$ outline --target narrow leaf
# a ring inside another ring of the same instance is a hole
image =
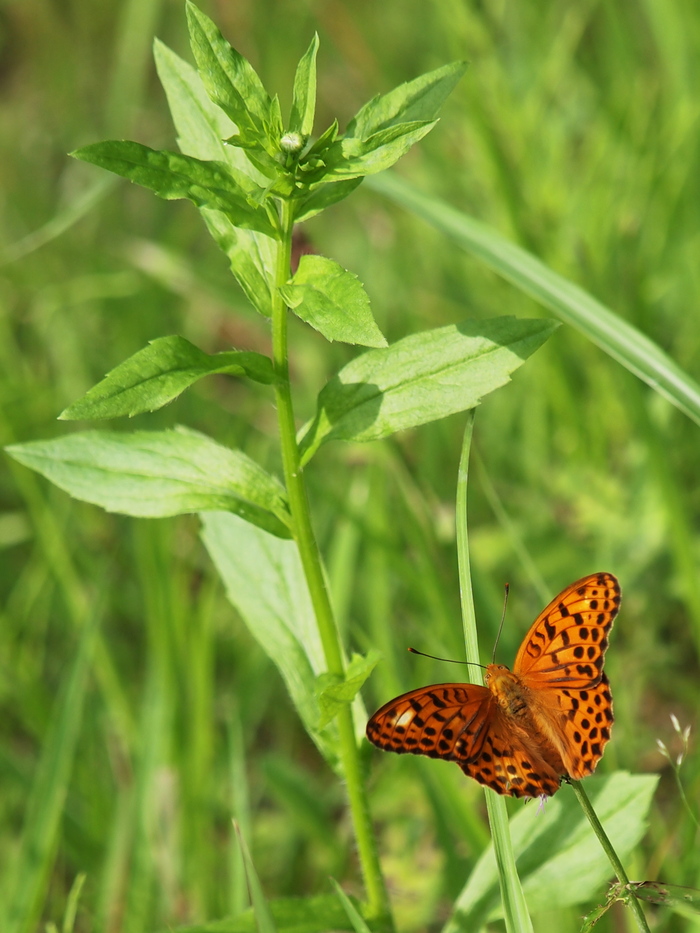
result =
[[[337,715],[343,705],[352,702],[380,659],[381,655],[373,649],[365,656],[354,654],[345,673],[345,677],[342,681],[332,680],[327,682],[325,678],[331,675],[321,675],[318,679],[318,696],[321,713],[319,722],[319,726],[323,727]]]
[[[20,844],[14,867],[14,882],[6,888],[10,894],[2,927],[8,933],[32,933],[37,929],[54,862],[61,820],[80,730],[87,685],[98,622],[96,614],[83,628],[76,656],[67,672],[56,701],[54,714],[42,745],[41,755],[36,769],[26,810]]]
[[[213,22],[192,3],[188,2],[186,8],[192,50],[203,84],[212,101],[223,110],[236,125],[239,133],[248,145],[264,148],[268,142],[264,130],[265,123],[270,119],[270,99],[257,74],[248,61],[230,45]]]
[[[249,167],[248,160],[241,156],[241,151],[225,145],[223,141],[234,132],[234,125],[224,112],[209,99],[197,71],[160,41],[154,40],[154,57],[159,78],[166,94],[171,115],[178,134],[177,140],[179,148],[183,153],[202,160],[226,162],[234,155]]]
[[[399,123],[431,121],[435,120],[442,105],[464,73],[467,67],[467,62],[457,61],[441,67],[399,86],[386,94],[377,96],[363,106],[347,127],[345,135],[366,139],[378,131]]]
[[[80,399],[68,407],[59,417],[64,420],[83,420],[129,416],[156,410],[176,398],[188,387],[206,375],[215,374],[243,375],[263,384],[272,384],[274,377],[271,359],[260,354],[246,351],[230,351],[209,355],[179,335],[157,338],[119,365]]]
[[[246,842],[241,833],[238,824],[234,821],[234,828],[243,859],[253,912],[255,917],[258,933],[277,933],[276,926]]]
[[[414,190],[407,183],[396,177],[383,176],[370,182],[373,188],[424,219],[505,278],[551,310],[564,322],[576,328],[639,378],[666,398],[695,422],[700,424],[700,386],[656,344],[640,331],[607,308],[578,286],[550,269],[530,253],[506,239],[494,230],[438,200]]]
[[[87,431],[48,441],[39,441],[5,448],[15,459],[43,475],[76,498],[99,505],[109,511],[141,517],[162,517],[204,510],[225,510],[233,512],[274,535],[289,537],[289,519],[284,490],[280,483],[242,452],[223,447],[200,433],[183,428],[158,432],[143,431],[126,434],[104,431]]]
[[[335,889],[336,893],[346,912],[348,918],[352,924],[353,930],[357,933],[372,933],[371,928],[369,927],[360,913],[358,907],[347,895],[335,879],[331,877],[330,880]]]
[[[315,33],[308,50],[300,60],[295,75],[292,106],[289,127],[290,131],[299,133],[305,138],[311,135],[314,121],[316,97],[316,57],[319,44],[318,34]]]
[[[338,140],[328,149],[325,157],[328,168],[323,180],[344,179],[379,173],[390,167],[397,161],[417,142],[421,139],[435,126],[437,121],[415,122],[393,125],[379,131],[366,139],[347,137]]]
[[[323,442],[333,439],[368,441],[475,407],[485,395],[508,382],[511,374],[553,333],[557,325],[549,321],[503,317],[484,321],[469,321],[411,335],[384,349],[367,351],[344,367],[319,393],[316,415],[302,439],[303,463],[307,462]]]
[[[133,141],[110,140],[89,145],[71,153],[73,157],[99,166],[151,190],[162,199],[189,199],[198,207],[222,211],[235,226],[251,229],[273,236],[275,231],[265,209],[255,202],[262,199],[263,192],[250,178],[220,162],[203,161],[183,154],[162,150],[155,150]]]
[[[307,322],[331,341],[335,340],[372,347],[387,347],[386,340],[377,326],[371,313],[369,299],[361,283],[357,277],[332,260],[318,255],[303,255],[296,273],[290,283],[280,288],[285,301],[298,317]]]
[[[363,178],[359,176],[355,178],[322,184],[312,189],[309,194],[295,205],[295,223],[301,223],[330,206],[344,199],[361,184]]]
[[[601,852],[599,843],[583,813],[576,805],[571,789],[565,786],[554,797],[546,800],[544,814],[534,806],[521,809],[510,822],[512,841],[529,909],[533,913],[579,904],[593,897],[611,874],[610,865]],[[616,772],[610,776],[586,778],[586,786],[597,813],[620,858],[625,861],[645,832],[647,815],[658,780],[658,775],[631,775],[626,772]],[[455,913],[444,929],[444,933],[457,933],[466,929],[479,929],[484,922],[502,916],[497,867],[491,845],[477,863],[455,905]]]

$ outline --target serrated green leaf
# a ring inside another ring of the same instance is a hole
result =
[[[346,670],[344,679],[334,679],[330,681],[324,678],[328,675],[321,675],[317,682],[320,711],[319,727],[323,727],[335,718],[343,705],[352,702],[380,659],[381,655],[373,649],[365,656],[354,654]]]
[[[358,278],[331,259],[313,254],[301,256],[297,271],[291,281],[279,289],[284,299],[297,316],[312,326],[329,340],[374,347],[387,347],[386,340],[377,326],[371,313],[369,298]]]
[[[293,99],[290,119],[289,130],[300,134],[305,138],[311,135],[314,121],[316,97],[316,57],[319,44],[318,34],[316,32],[308,49],[298,63],[294,81]]]
[[[369,441],[477,406],[484,395],[509,382],[511,375],[559,326],[551,321],[503,317],[490,320],[465,322],[411,335],[385,349],[367,351],[349,363],[323,388],[318,398],[317,411],[301,442],[302,462],[306,463],[323,442],[334,439]]]
[[[192,3],[188,2],[186,6],[192,51],[204,86],[211,100],[224,111],[235,124],[244,143],[250,147],[270,148],[270,142],[265,131],[265,124],[270,122],[271,100],[257,74],[248,61],[230,45],[213,22]]]
[[[533,913],[581,903],[592,898],[613,872],[601,850],[599,842],[569,788],[565,784],[555,797],[547,799],[543,813],[534,805],[520,810],[510,822],[512,842],[529,910]],[[625,862],[645,832],[647,815],[659,775],[632,775],[621,771],[605,777],[594,776],[586,779],[586,789],[619,857]],[[489,846],[477,863],[455,905],[455,912],[442,933],[460,933],[465,930],[480,929],[483,922],[502,916],[502,910],[497,869],[492,846]]]
[[[362,107],[347,127],[345,136],[366,139],[378,131],[399,123],[434,121],[442,105],[464,73],[467,67],[467,62],[457,61],[441,67],[403,84],[384,95],[378,95]]]
[[[324,176],[324,180],[329,180],[365,176],[381,172],[395,164],[413,145],[421,139],[436,125],[437,121],[396,124],[381,130],[366,139],[351,137],[343,137],[331,145],[324,156],[328,169]]]
[[[48,441],[38,441],[5,448],[15,459],[43,475],[76,498],[99,505],[108,511],[142,517],[162,517],[204,510],[228,510],[274,535],[289,537],[289,516],[283,486],[242,452],[223,447],[204,435],[184,427],[158,432],[141,431],[128,434],[104,431],[87,431]]]
[[[209,355],[181,336],[169,336],[156,339],[115,368],[80,399],[66,408],[58,418],[65,420],[86,420],[130,416],[156,410],[176,398],[188,387],[206,375],[217,374],[243,375],[263,384],[271,384],[274,380],[272,362],[268,357],[250,351],[230,351]]]
[[[266,211],[257,201],[261,201],[264,193],[249,177],[220,162],[205,161],[186,155],[165,150],[155,150],[133,141],[110,140],[89,145],[71,153],[73,157],[97,165],[147,188],[163,199],[189,199],[198,207],[222,211],[235,226],[251,229],[272,236],[276,233]]]
[[[295,223],[300,223],[307,220],[328,207],[342,200],[355,190],[363,181],[362,175],[354,178],[320,185],[312,189],[306,197],[298,201],[295,206]]]

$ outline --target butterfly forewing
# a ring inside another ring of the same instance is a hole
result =
[[[608,633],[620,606],[620,588],[617,579],[611,573],[601,572],[583,578],[570,585],[545,608],[532,625],[518,652],[513,669],[529,687],[535,689],[548,687],[585,689],[598,683],[602,672],[605,651],[608,644]]]
[[[483,686],[464,684],[438,684],[411,691],[389,702],[374,714],[369,721],[366,734],[369,740],[379,748],[400,753],[411,753],[452,760],[469,758],[480,748],[485,736],[487,720],[493,699],[491,693]]]

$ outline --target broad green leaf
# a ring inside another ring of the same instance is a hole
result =
[[[230,351],[209,355],[181,336],[169,336],[156,339],[114,369],[79,400],[70,405],[59,417],[64,420],[84,420],[130,416],[156,410],[179,396],[185,389],[204,376],[216,373],[247,376],[257,382],[271,384],[275,378],[270,358],[257,353],[245,351]]]
[[[547,799],[543,811],[535,804],[522,808],[510,822],[511,835],[519,872],[529,909],[531,913],[579,904],[594,897],[613,872],[589,823],[577,804],[571,789],[564,785],[555,797]],[[618,855],[624,863],[645,832],[647,815],[658,780],[658,775],[632,775],[621,771],[605,777],[594,776],[586,779],[586,789]],[[455,912],[444,928],[444,933],[458,933],[479,929],[485,923],[502,915],[497,866],[491,845],[477,863],[455,905]]]
[[[320,709],[316,691],[317,678],[326,668],[323,651],[301,563],[296,545],[267,535],[233,515],[213,512],[202,515],[204,543],[223,581],[229,598],[255,638],[280,672],[295,707],[307,731],[329,764],[339,772],[336,730],[333,723],[319,727]],[[358,741],[363,733],[366,715],[359,695],[353,705]]]
[[[279,289],[285,301],[298,317],[311,325],[330,341],[335,340],[372,347],[387,347],[387,342],[375,322],[370,309],[369,298],[358,278],[331,259],[313,254],[301,256],[297,271],[291,281]]]
[[[0,923],[5,933],[32,933],[39,928],[39,922],[53,869],[64,807],[79,735],[98,622],[96,613],[83,627],[75,657],[62,682],[49,728],[41,747],[41,754],[34,772],[30,793],[24,816],[22,833],[13,868],[13,880],[7,889],[10,893],[9,902],[0,908]]]
[[[328,169],[324,176],[324,180],[346,179],[378,173],[390,167],[435,126],[437,121],[415,122],[392,125],[379,131],[368,138],[344,137],[336,141],[327,151],[325,157]]]
[[[359,176],[355,178],[320,185],[312,189],[309,194],[295,205],[295,223],[301,223],[330,206],[344,199],[364,180]]]
[[[371,649],[366,656],[354,654],[348,666],[343,680],[337,680],[328,674],[321,674],[318,680],[318,696],[321,713],[319,725],[324,726],[335,718],[342,706],[353,701],[366,680],[382,656],[376,650]]]
[[[308,50],[300,60],[295,74],[292,106],[289,127],[289,131],[301,134],[305,139],[312,133],[315,113],[316,93],[316,57],[319,44],[318,34],[315,33]]]
[[[263,148],[270,147],[265,128],[270,119],[271,100],[257,74],[247,60],[228,43],[214,23],[192,3],[188,2],[186,6],[192,51],[204,86],[211,100],[224,111],[236,126],[242,141],[247,146]]]
[[[263,192],[248,176],[220,162],[203,161],[180,153],[155,150],[133,141],[110,140],[89,145],[71,153],[73,157],[99,166],[151,190],[158,196],[165,199],[189,199],[198,207],[222,211],[235,226],[252,229],[273,237],[275,230],[264,207],[254,202],[261,200]]]
[[[695,422],[700,424],[700,386],[656,344],[640,331],[599,302],[581,288],[550,269],[537,258],[487,226],[433,197],[422,194],[397,177],[382,176],[367,183],[373,188],[424,219],[488,266],[551,310],[564,322],[576,328],[635,375],[666,398]]]
[[[268,904],[278,933],[328,933],[328,931],[353,931],[353,927],[342,904],[335,894],[306,897],[295,897],[270,900]],[[258,933],[254,912],[251,908],[236,917],[174,928],[169,927],[167,933]],[[351,902],[359,912],[362,907],[352,898]]]
[[[441,67],[401,85],[384,95],[378,95],[363,106],[347,127],[345,136],[366,139],[378,131],[399,123],[431,121],[435,120],[442,105],[464,73],[467,67],[467,62],[457,61]]]
[[[553,333],[557,325],[550,321],[503,317],[490,320],[472,320],[411,335],[384,349],[367,351],[346,365],[322,390],[318,398],[317,412],[301,441],[304,464],[310,459],[322,443],[334,439],[366,441],[373,440],[476,406],[485,395],[508,382],[511,374]]]
[[[183,428],[158,432],[141,431],[128,434],[105,431],[87,431],[52,440],[16,445],[6,448],[15,459],[46,477],[76,498],[99,505],[109,511],[141,517],[162,517],[204,510],[229,510],[276,536],[289,537],[289,518],[283,485],[242,452],[223,447],[200,433]]]

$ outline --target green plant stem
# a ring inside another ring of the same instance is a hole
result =
[[[622,864],[593,807],[580,781],[571,780],[570,783],[579,802],[612,866],[616,876],[628,895],[625,901],[632,910],[639,929],[645,933],[649,933],[649,928],[643,910],[639,901],[630,885],[629,879]]]
[[[456,500],[456,528],[460,589],[466,654],[469,665],[467,675],[472,683],[479,683],[480,674],[470,665],[479,663],[478,637],[472,591],[467,528],[467,484],[472,433],[475,413],[473,409],[468,412],[459,467]],[[486,802],[499,876],[499,881],[504,908],[504,917],[508,933],[532,933],[532,926],[517,870],[510,836],[506,806],[503,798],[486,787]]]
[[[319,551],[312,525],[307,493],[297,443],[288,367],[287,308],[277,289],[289,280],[293,220],[290,203],[282,202],[280,215],[281,227],[273,293],[272,333],[278,419],[283,467],[295,537],[315,613],[328,672],[344,676],[345,661],[331,604]],[[362,775],[358,746],[355,737],[351,708],[348,704],[342,708],[337,717],[340,754],[368,903],[369,917],[383,920],[393,930],[388,898],[372,828],[368,801]]]

